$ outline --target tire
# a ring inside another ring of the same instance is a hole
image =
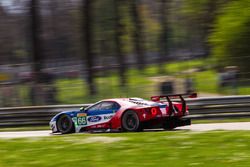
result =
[[[123,131],[132,132],[137,132],[142,130],[140,123],[139,117],[138,117],[137,113],[131,110],[129,110],[125,112],[122,117],[122,127]]]
[[[170,119],[171,120],[166,121],[163,125],[163,129],[166,130],[171,131],[169,130],[173,130],[176,126],[175,127],[175,122],[174,121]]]
[[[71,133],[74,131],[74,125],[72,120],[71,117],[65,114],[64,114],[60,116],[57,121],[57,125],[58,131],[62,133],[62,134],[66,134]]]

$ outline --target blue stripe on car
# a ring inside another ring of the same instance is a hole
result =
[[[89,116],[96,115],[111,114],[115,112],[112,110],[97,110],[95,111],[87,111],[87,115]]]

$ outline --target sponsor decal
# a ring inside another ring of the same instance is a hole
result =
[[[93,129],[98,128],[104,128],[106,126],[103,124],[99,125],[93,125],[89,127]]]
[[[77,124],[80,125],[87,125],[87,123],[86,116],[80,116],[82,117],[77,117]]]
[[[87,125],[87,117],[86,119],[87,114],[85,113],[78,113],[76,118],[73,118],[73,121],[76,122],[77,125]]]
[[[75,124],[77,121],[77,117],[73,117],[72,119]]]
[[[78,112],[77,117],[81,117],[86,116],[88,115],[85,113],[79,113]]]
[[[167,115],[166,108],[160,108],[162,115],[165,116]]]
[[[114,115],[110,115],[108,116],[104,116],[104,120],[110,120],[113,116]]]
[[[105,126],[105,124],[100,124],[102,125],[98,125],[95,127],[100,128],[104,128]]]
[[[95,125],[91,126],[89,127],[91,128],[97,128],[97,126]]]
[[[88,118],[88,121],[91,122],[98,122],[103,118],[99,116],[92,116]]]
[[[162,116],[160,115],[155,116],[158,118],[159,118]]]

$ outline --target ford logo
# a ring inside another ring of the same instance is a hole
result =
[[[91,116],[93,117],[89,117],[88,120],[90,122],[99,122],[102,118],[99,116]]]

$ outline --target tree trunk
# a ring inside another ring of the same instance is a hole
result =
[[[204,57],[206,57],[210,56],[211,52],[211,47],[208,41],[208,39],[210,35],[213,28],[214,23],[217,13],[218,8],[218,4],[217,4],[218,2],[213,0],[209,0],[211,1],[208,1],[206,12],[207,13],[205,17],[204,18],[204,24],[203,22],[204,28],[203,38],[204,46],[204,50],[205,52]]]
[[[85,53],[85,58],[87,73],[87,81],[89,92],[90,95],[94,95],[97,93],[96,88],[96,86],[94,82],[94,67],[93,69],[94,64],[94,60],[95,58],[93,53],[92,52],[92,38],[93,40],[92,31],[92,25],[91,27],[92,19],[91,14],[92,6],[93,0],[83,0],[83,4],[84,8],[83,12],[84,24],[84,39],[85,49],[84,47]]]
[[[57,22],[58,24],[57,16],[58,4],[57,0],[53,0],[51,1],[50,2],[50,7],[51,17],[50,17],[52,22],[52,26],[51,28],[52,34],[51,36],[53,37],[50,37],[51,39],[53,49],[52,53],[55,58],[61,58],[62,55],[61,54],[60,55],[61,51],[59,44],[60,43],[58,35],[60,31],[59,32],[60,27],[58,28]]]
[[[161,21],[162,31],[160,37],[159,44],[160,48],[160,52],[159,65],[159,73],[165,73],[164,64],[167,59],[168,53],[168,30],[169,32],[168,25],[167,17],[168,9],[168,4],[167,0],[161,0],[161,10],[160,8],[161,16]]]
[[[127,66],[126,65],[124,53],[122,51],[122,47],[121,45],[122,41],[123,29],[123,25],[121,23],[120,8],[122,1],[123,0],[114,0],[115,16],[115,34],[116,52],[117,56],[119,65],[119,70],[120,82],[120,86],[122,87],[126,86],[127,82],[126,73]]]
[[[140,16],[139,8],[140,0],[132,0],[132,12],[133,20],[135,28],[134,27],[133,37],[135,49],[138,70],[144,70],[145,66],[145,58],[144,49],[143,42],[144,44],[143,35],[143,25],[142,20]]]
[[[42,55],[41,41],[40,37],[41,31],[39,11],[39,1],[37,0],[31,0],[30,3],[31,24],[31,34],[32,40],[31,38],[32,52],[32,59],[33,63],[32,64],[32,68],[34,75],[35,82],[39,82],[39,74],[41,71],[43,58]]]

